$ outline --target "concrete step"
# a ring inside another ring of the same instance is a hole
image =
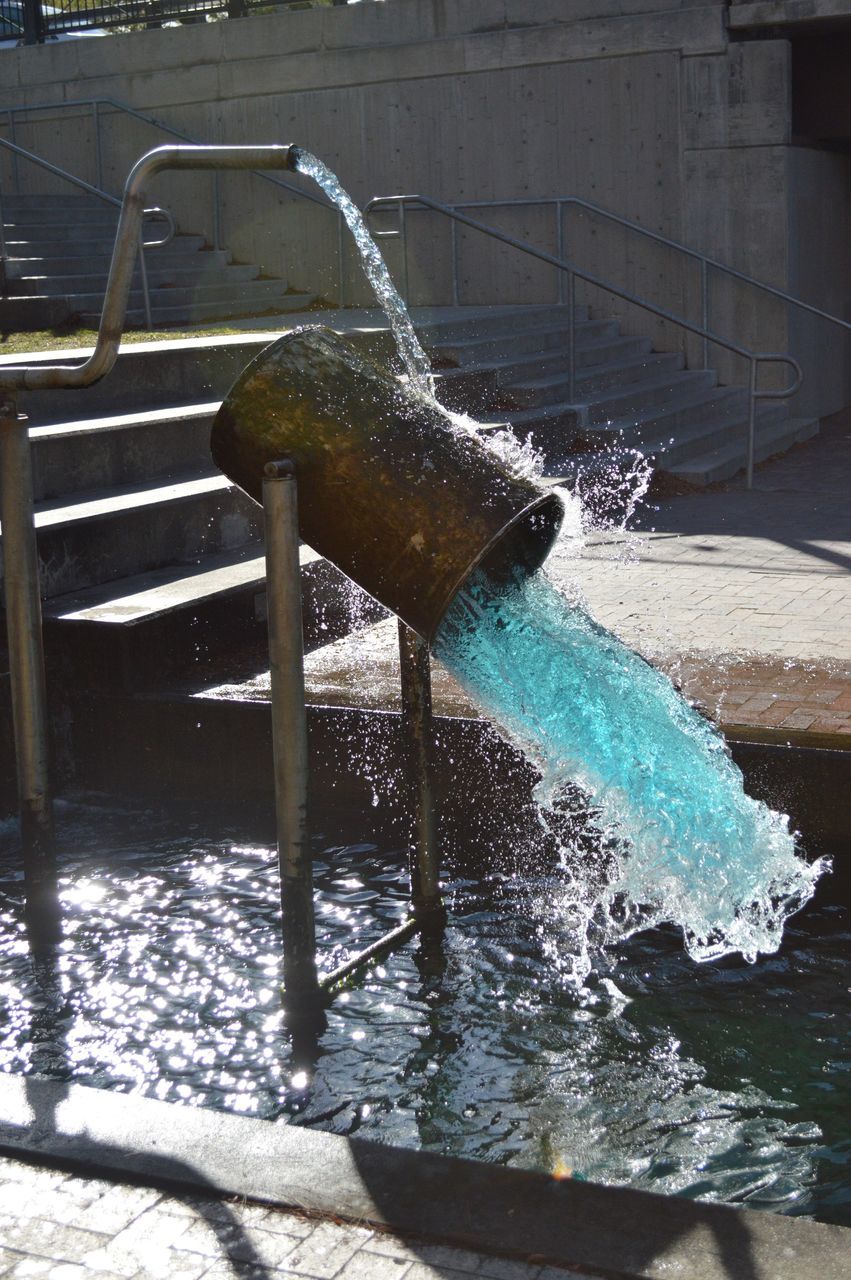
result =
[[[206,280],[190,287],[164,286],[149,289],[152,307],[157,311],[179,308],[186,311],[198,305],[220,303],[233,303],[240,307],[253,305],[262,310],[272,301],[276,302],[285,294],[286,286],[282,280],[256,280],[217,283]],[[68,293],[68,297],[75,311],[85,316],[94,311],[100,312],[103,301],[102,293]],[[128,311],[142,310],[144,303],[144,295],[141,289],[133,289],[128,296]]]
[[[655,458],[660,466],[668,467],[687,461],[694,456],[731,444],[744,448],[748,430],[748,416],[746,410],[725,416],[699,418],[680,429],[674,437],[658,435],[655,439],[651,430],[643,432],[641,445],[642,451]],[[788,420],[788,408],[782,403],[757,405],[755,424],[756,434],[771,430]]]
[[[70,243],[48,238],[31,236],[26,239],[8,239],[7,250],[11,260],[41,258],[46,260],[57,258],[111,256],[114,245],[114,237],[91,235],[76,239]],[[158,256],[179,253],[193,253],[205,249],[204,236],[178,234],[166,245],[146,251],[151,261]]]
[[[536,355],[546,350],[563,349],[566,345],[569,328],[567,320],[561,309],[557,307],[554,314],[550,311],[523,318],[524,322],[512,328],[509,315],[502,318],[500,327],[484,335],[477,334],[471,322],[461,327],[460,335],[446,333],[446,327],[428,326],[424,330],[429,348],[443,360],[459,365],[477,364],[494,359],[503,359],[525,354]],[[588,319],[588,308],[581,308],[582,315],[577,324],[577,346],[600,335],[617,336],[620,330],[616,321]]]
[[[260,542],[228,552],[205,555],[198,565],[166,567],[47,600],[44,610],[46,643],[52,670],[62,672],[77,686],[134,691],[182,678],[196,685],[213,668],[219,677],[235,682],[268,667],[268,652],[265,559]],[[307,654],[374,622],[386,612],[325,559],[303,544],[299,551],[304,644]]]
[[[200,301],[181,306],[165,306],[159,303],[154,307],[153,322],[156,326],[176,326],[251,315],[297,313],[310,310],[317,300],[315,295],[294,293],[289,294],[284,293],[264,301],[234,298],[211,302]],[[144,312],[138,308],[127,312],[126,323],[131,326],[143,326],[145,322]],[[94,324],[99,317],[99,313],[82,312],[79,317],[84,324]]]
[[[703,387],[714,385],[714,375],[701,372],[690,372],[682,369],[683,359],[675,354],[654,356],[644,353],[636,360],[607,362],[602,368],[585,366],[587,373],[576,378],[574,394],[576,407],[587,420],[594,421],[622,415],[625,408],[638,410],[667,398],[670,394],[685,386]],[[566,402],[570,395],[570,380],[565,370],[559,369],[542,377],[504,384],[520,407],[532,407]]]
[[[71,504],[62,498],[37,504],[36,525],[42,592],[45,599],[171,564],[196,562],[207,553],[233,549],[257,541],[261,535],[261,509],[219,474],[201,476],[173,477],[168,481],[79,494]]]
[[[150,288],[165,287],[188,288],[203,283],[240,283],[257,279],[258,268],[251,264],[231,264],[210,268],[204,261],[208,255],[197,255],[199,261],[188,258],[185,264],[177,258],[173,267],[166,266],[148,270],[147,277]],[[38,274],[21,276],[10,282],[11,296],[48,296],[89,293],[103,296],[108,280],[108,272],[72,275]],[[136,286],[141,287],[141,275],[137,268],[134,277]]]
[[[45,329],[63,325],[70,317],[70,309],[66,297],[47,297],[38,296],[21,298],[11,297],[0,299],[0,332],[21,332]]]
[[[668,410],[673,403],[687,408],[690,404],[703,405],[707,396],[711,396],[717,385],[717,376],[713,370],[684,370],[671,373],[664,372],[661,376],[637,384],[633,387],[614,391],[605,389],[588,396],[580,406],[584,422],[591,426],[603,423],[610,425],[619,422],[626,426],[652,418],[658,409]],[[555,399],[562,398],[556,393]]]
[[[107,378],[86,388],[21,393],[20,410],[29,414],[31,426],[69,423],[127,413],[192,406],[222,399],[247,363],[278,336],[278,330],[259,333],[227,335],[208,338],[176,339],[122,344],[114,368]],[[56,364],[56,352],[27,355],[27,365]],[[63,361],[82,362],[91,354],[91,348],[63,351]],[[0,366],[21,363],[21,357],[0,356]]]
[[[433,320],[426,325],[431,346],[461,343],[468,339],[501,339],[532,329],[544,328],[549,325],[562,323],[566,314],[566,308],[552,305],[531,305],[508,308],[496,308],[489,311],[476,308],[470,316],[446,317]],[[585,307],[577,317],[586,320],[589,312]]]
[[[747,466],[746,434],[728,443],[693,456],[686,461],[669,465],[666,455],[660,458],[660,469],[692,484],[702,486],[732,478]],[[761,462],[817,435],[819,430],[818,419],[785,418],[757,428],[755,436],[754,461]]]
[[[209,469],[210,458],[209,447],[211,423],[221,401],[95,418],[30,428],[35,496],[39,500],[150,481],[159,476]]]
[[[76,275],[108,275],[112,250],[110,245],[108,252],[98,255],[76,253],[68,256],[37,257],[13,256],[7,261],[7,276],[10,281],[22,276],[43,275],[57,276]],[[193,269],[212,271],[230,264],[230,254],[223,250],[186,251],[183,247],[171,245],[147,253],[147,265],[149,272]],[[135,270],[138,277],[138,263]]]
[[[60,196],[55,194],[39,194],[19,193],[4,195],[3,206],[8,213],[33,210],[47,210],[55,212],[58,208],[64,211],[74,211],[74,217],[87,210],[103,211],[104,202],[98,198],[81,191],[67,191]]]
[[[747,412],[747,392],[745,388],[708,386],[704,383],[686,384],[685,388],[673,388],[669,381],[667,394],[656,393],[655,402],[626,414],[606,418],[604,410],[597,410],[592,422],[585,417],[581,424],[582,433],[589,443],[603,445],[616,436],[622,437],[626,442],[640,444],[643,440],[662,438],[676,439],[680,432],[706,422],[731,422],[743,419]]]
[[[51,211],[45,209],[15,216],[5,215],[4,230],[7,241],[28,240],[38,239],[53,242],[66,243],[95,236],[114,239],[118,223],[117,213],[94,211],[88,212],[77,220],[59,212]]]
[[[577,370],[629,361],[651,352],[650,339],[620,336],[614,326],[612,331],[587,336],[587,331],[578,334],[575,349],[575,361]],[[566,340],[564,345],[532,354],[519,356],[515,353],[486,361],[488,366],[496,369],[500,384],[508,387],[514,384],[544,378],[555,373],[566,374],[570,365]]]

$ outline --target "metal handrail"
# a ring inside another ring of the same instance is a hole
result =
[[[37,155],[5,139],[0,139],[0,147],[12,153],[16,160],[22,158],[112,206],[121,209],[122,201]],[[142,237],[141,220],[139,229],[140,271],[147,328],[152,329],[152,315],[146,263],[144,249],[162,247],[171,242],[176,230],[171,212],[156,205],[143,209],[141,217],[158,217],[166,221],[166,235],[159,240],[145,241]],[[4,298],[8,298],[8,282],[6,266],[9,257],[5,232],[5,217],[0,191],[0,286]]]
[[[0,106],[0,115],[6,114],[13,143],[15,139],[15,116],[34,112],[61,111],[72,108],[87,108],[91,110],[94,126],[95,164],[97,184],[103,184],[103,159],[101,141],[101,108],[111,108],[156,129],[181,142],[195,146],[210,145],[120,101],[110,97],[99,97],[48,103]],[[335,215],[337,220],[338,284],[338,300],[341,308],[345,301],[344,255],[345,237],[345,223],[342,213],[325,197],[287,181],[255,169],[251,175],[280,189],[309,201]],[[221,230],[221,202],[218,170],[212,172],[213,196],[213,233],[214,249],[224,248]]]
[[[118,354],[144,215],[144,194],[149,180],[163,169],[208,170],[216,167],[246,171],[262,166],[283,169],[291,166],[295,155],[292,147],[273,145],[246,147],[160,147],[143,156],[132,169],[126,183],[95,349],[85,362],[68,365],[46,363],[15,365],[0,364],[0,517],[3,537],[6,617],[17,770],[27,882],[32,888],[49,887],[54,875],[52,848],[52,810],[48,762],[48,738],[38,561],[36,545],[31,455],[26,418],[17,412],[17,391],[53,388],[77,388],[91,385],[111,372]]]
[[[463,206],[448,206],[420,194],[374,197],[365,207],[365,217],[376,209],[395,203],[400,209],[399,230],[377,234],[402,237],[404,290],[407,295],[407,246],[404,208],[414,204],[442,214],[452,219],[453,305],[459,305],[457,286],[457,239],[455,228],[458,223],[465,225],[541,261],[553,266],[567,277],[567,296],[565,300],[560,278],[559,298],[568,307],[568,367],[569,397],[574,400],[576,379],[575,286],[578,278],[703,339],[704,351],[709,343],[718,345],[749,362],[748,400],[747,487],[752,488],[755,444],[756,401],[760,399],[786,399],[796,394],[803,382],[803,372],[796,358],[784,353],[756,352],[626,290],[577,266],[564,257],[551,254],[459,212]],[[793,370],[794,378],[790,384],[777,391],[759,390],[758,379],[760,364],[785,364]],[[520,201],[506,203],[527,204],[547,204],[546,200]],[[484,207],[501,206],[503,202],[478,202]]]
[[[846,330],[851,332],[851,323],[839,317],[687,245],[612,212],[604,207],[576,196],[530,198],[526,197],[502,200],[465,201],[446,206],[421,195],[396,195],[374,198],[367,206],[367,211],[382,204],[403,202],[408,205],[419,203],[422,207],[456,211],[467,209],[538,207],[554,207],[557,217],[557,241],[561,255],[564,240],[563,219],[564,208],[570,206],[579,208],[701,263],[701,301],[704,327],[708,328],[708,291],[706,287],[709,269],[715,270],[786,303]],[[404,220],[401,211],[404,206],[400,204],[400,231],[388,231],[375,233],[381,236],[396,236],[404,233]],[[457,291],[457,259],[453,263],[453,288]]]

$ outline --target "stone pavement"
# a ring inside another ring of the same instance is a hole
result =
[[[851,411],[823,421],[820,438],[756,469],[754,490],[746,492],[741,479],[706,491],[657,500],[641,517],[639,534],[597,533],[590,536],[581,559],[564,570],[579,582],[597,619],[669,672],[726,728],[749,726],[771,731],[834,737],[838,746],[851,730]]]
[[[179,1196],[148,1188],[79,1177],[64,1172],[0,1158],[0,1276],[70,1280],[230,1280],[460,1280],[590,1280],[560,1268],[508,1259],[434,1243],[406,1240],[362,1226],[317,1219],[258,1204],[183,1194]]]

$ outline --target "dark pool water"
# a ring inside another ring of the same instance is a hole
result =
[[[560,970],[559,874],[448,876],[450,922],[441,945],[412,943],[333,1004],[319,1042],[294,1056],[281,1015],[276,863],[272,847],[207,824],[143,813],[119,814],[80,808],[63,810],[61,825],[64,940],[54,958],[32,961],[22,917],[22,884],[12,829],[0,835],[0,1071],[33,1072],[186,1104],[207,1106],[559,1174],[574,1170],[590,1180],[749,1205],[851,1225],[851,912],[840,906],[815,907],[791,923],[781,952],[752,966],[732,960],[700,967],[687,958],[676,935],[655,930],[625,943],[579,995]],[[325,843],[316,854],[321,967],[329,968],[403,918],[407,892],[399,850]]]

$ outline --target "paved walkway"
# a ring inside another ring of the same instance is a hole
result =
[[[246,1280],[452,1280],[590,1280],[569,1271],[532,1262],[520,1262],[438,1244],[408,1241],[361,1226],[314,1219],[261,1205],[190,1195],[177,1197],[157,1190],[82,1177],[0,1158],[0,1276],[72,1280]]]
[[[842,737],[851,731],[851,411],[823,422],[821,437],[756,470],[754,490],[746,492],[741,480],[704,492],[664,499],[643,516],[640,535],[592,535],[576,572],[596,618],[668,670],[726,727],[751,726]]]

